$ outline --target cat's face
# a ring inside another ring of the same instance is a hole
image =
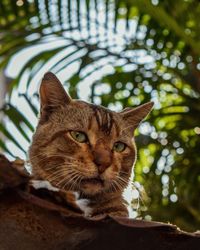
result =
[[[148,103],[135,109],[128,109],[118,113],[110,110],[103,107],[77,100],[73,100],[67,95],[58,79],[51,73],[47,73],[42,82],[40,90],[41,104],[41,118],[33,138],[32,144],[30,148],[30,159],[34,174],[48,181],[54,186],[64,190],[80,191],[89,196],[93,196],[103,192],[121,192],[127,185],[136,156],[136,150],[133,138],[133,132],[143,118],[148,114],[152,107],[152,103]]]

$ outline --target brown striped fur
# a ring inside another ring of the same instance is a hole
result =
[[[122,197],[123,191],[128,184],[132,168],[136,159],[136,148],[134,142],[133,132],[140,122],[150,111],[153,105],[151,102],[143,105],[135,109],[127,109],[121,112],[114,112],[104,107],[78,100],[72,100],[68,95],[55,75],[49,72],[43,78],[40,89],[41,109],[41,115],[33,140],[29,153],[33,173],[36,178],[47,180],[54,186],[65,192],[77,191],[82,198],[89,198],[93,209],[93,215],[104,213],[127,216],[127,210]],[[79,143],[70,136],[69,131],[79,131],[84,132],[90,141],[86,143]],[[119,141],[124,142],[127,146],[125,150],[121,153],[113,151],[113,147],[114,143]],[[69,194],[70,200],[74,200]]]

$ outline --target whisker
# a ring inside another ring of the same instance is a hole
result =
[[[72,189],[75,184],[75,181],[77,177],[77,175],[75,172],[74,175],[71,176],[70,181],[69,183],[68,182],[64,183],[64,186],[63,184],[62,189],[65,189],[67,185],[68,184],[70,184],[71,182],[70,188],[69,186],[69,190],[73,190]]]
[[[63,155],[54,153],[55,154],[51,154],[45,155],[44,153],[40,153],[36,155],[32,157],[31,156],[31,161],[32,160],[39,157],[40,158],[38,162],[37,160],[37,163],[42,162],[40,161],[46,160],[52,157],[61,157],[65,159],[69,159],[74,161],[75,162],[79,162],[75,157]],[[30,159],[28,160],[29,162],[30,160]],[[42,158],[40,157],[43,156]]]
[[[68,171],[68,175],[65,177],[67,178],[65,178],[59,182],[59,185],[62,185],[63,182],[66,182],[66,183],[63,184],[62,189],[65,189],[66,185],[71,183],[72,182],[73,184],[73,181],[77,174],[74,172],[69,173]],[[67,180],[68,182],[65,181]]]
[[[54,181],[59,177],[60,179],[62,176],[66,176],[63,174],[66,174],[61,171],[58,171],[60,172],[56,172],[58,173],[50,176],[45,177],[51,182]]]

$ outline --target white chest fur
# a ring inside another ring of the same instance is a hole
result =
[[[78,207],[79,207],[82,212],[84,212],[84,216],[89,217],[92,215],[92,208],[88,205],[90,204],[90,200],[88,199],[80,199],[80,194],[78,192],[74,192],[75,198],[75,202]],[[59,192],[59,189],[51,185],[51,183],[47,181],[41,180],[33,180],[32,179],[31,184],[35,189],[39,189],[44,188],[50,190],[50,191]]]
[[[80,210],[84,212],[84,214],[86,217],[90,217],[92,214],[92,208],[88,205],[90,204],[90,200],[88,199],[81,199],[79,198],[80,196],[78,192],[74,192],[74,194],[76,199],[75,203],[76,201],[76,205],[80,208]]]
[[[59,190],[59,189],[51,185],[51,183],[47,181],[41,180],[33,180],[32,179],[31,184],[35,189],[39,189],[43,188],[47,189],[51,191],[58,192]]]

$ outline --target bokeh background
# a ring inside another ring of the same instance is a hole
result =
[[[128,106],[133,107],[151,100],[155,102],[154,110],[136,132],[136,140],[138,148],[138,159],[134,172],[134,185],[133,200],[132,204],[135,217],[150,220],[155,220],[174,223],[184,230],[191,231],[200,229],[200,59],[200,4],[198,0],[105,0],[0,0],[0,141],[0,149],[11,159],[16,157],[27,158],[27,152],[37,120],[39,106],[38,101],[38,87],[43,74],[48,71],[55,73],[62,82],[73,98],[81,98],[85,100],[106,106],[117,111]]]

